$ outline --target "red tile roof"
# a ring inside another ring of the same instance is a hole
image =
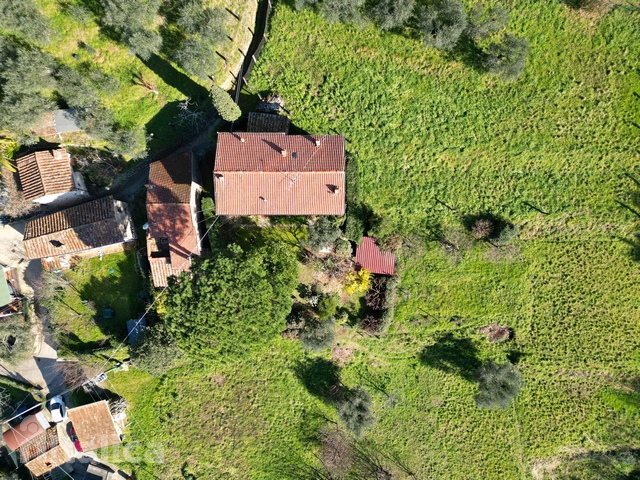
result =
[[[111,198],[106,197],[82,204],[31,220],[26,223],[23,241],[24,248],[28,258],[33,259],[68,254],[88,250],[99,247],[121,243],[135,239],[135,234],[129,217],[130,230],[128,233],[118,216],[124,218],[129,216],[126,203],[116,201]]]
[[[300,136],[271,133],[219,133],[214,171],[215,202],[217,215],[343,215],[345,207],[345,161],[343,136]]]
[[[190,269],[190,255],[200,255],[199,230],[194,223],[191,200],[192,181],[192,152],[188,150],[151,164],[147,197],[147,213],[149,226],[147,240],[147,250],[154,287],[163,287],[167,285],[167,278],[172,275],[177,275]]]
[[[361,243],[356,250],[355,262],[357,266],[365,269],[374,274],[393,275],[395,270],[395,254],[381,251],[377,244],[375,239],[371,237],[364,237]]]
[[[73,180],[70,156],[65,149],[61,149],[40,151],[18,158],[16,164],[24,196],[28,200],[38,199],[46,195],[71,192],[76,190]]]
[[[150,164],[149,183],[150,187],[147,193],[147,203],[190,203],[192,176],[192,150],[185,150]]]
[[[36,414],[27,416],[19,425],[8,430],[3,433],[3,439],[5,444],[11,451],[15,451],[23,445],[46,432],[45,428],[43,428],[43,424],[46,424],[46,420],[41,412]]]
[[[120,443],[120,437],[111,414],[107,400],[97,402],[74,408],[68,409],[68,416],[72,423],[79,441],[84,451],[93,451],[97,449]]]

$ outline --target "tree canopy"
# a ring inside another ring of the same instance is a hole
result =
[[[166,299],[165,319],[168,330],[182,350],[193,356],[197,355],[205,357],[240,354],[261,343],[267,342],[284,329],[286,317],[290,311],[292,304],[291,295],[297,283],[297,267],[295,257],[292,252],[280,243],[269,243],[251,250],[244,250],[234,243],[212,258],[195,262],[190,273],[184,273],[178,278],[172,278]]]
[[[522,387],[522,376],[512,363],[508,362],[500,365],[490,361],[480,368],[479,375],[479,392],[476,398],[476,405],[481,408],[498,409],[506,409],[520,392]]]
[[[101,20],[106,26],[111,27],[118,32],[131,51],[135,54],[146,60],[154,53],[158,51],[162,43],[160,35],[152,26],[161,4],[161,0],[142,0],[135,2],[128,0],[99,0],[105,12]]]
[[[415,0],[377,0],[366,13],[382,30],[387,30],[402,26],[411,16],[415,5]]]
[[[454,0],[445,0],[435,3],[419,8],[417,13],[419,29],[423,32],[423,38],[425,45],[443,50],[452,50],[457,44],[467,25],[467,19],[465,10],[462,4]]]
[[[235,121],[240,117],[242,113],[239,107],[225,90],[214,84],[210,90],[210,94],[212,101],[214,107],[224,121]]]
[[[489,72],[508,80],[517,78],[523,73],[529,48],[529,44],[527,40],[523,38],[518,38],[510,34],[504,34],[500,42],[493,42],[488,46],[484,62],[486,68]]]

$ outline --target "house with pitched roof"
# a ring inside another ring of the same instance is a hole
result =
[[[29,220],[25,226],[23,244],[28,259],[42,259],[43,269],[51,271],[70,267],[71,257],[94,257],[121,251],[135,245],[136,235],[127,203],[106,197],[75,206]]]
[[[4,425],[9,428],[3,432],[3,441],[8,457],[15,467],[24,465],[35,479],[68,478],[113,478],[109,475],[101,476],[87,476],[87,470],[93,470],[87,466],[87,462],[96,460],[82,452],[90,452],[120,443],[123,429],[123,419],[118,420],[112,415],[109,403],[103,400],[67,410],[68,418],[59,423],[51,424],[43,411],[30,415],[14,426]],[[107,472],[96,463],[93,469],[96,473]]]
[[[201,249],[198,215],[201,187],[199,183],[194,156],[191,150],[185,150],[150,164],[150,169],[146,205],[148,221],[147,236],[147,251],[154,287],[167,287],[167,281],[170,276],[179,274],[190,269],[192,257],[200,255]]]
[[[248,215],[343,215],[345,211],[345,138],[339,135],[287,135],[283,133],[225,133],[219,132],[217,143],[214,170],[214,185],[216,214],[233,216]]]
[[[55,204],[60,205],[74,203],[87,197],[88,193],[82,175],[78,172],[74,172],[72,166],[72,160],[68,152],[63,148],[35,152],[16,159],[17,170],[23,194],[26,199],[39,204]]]

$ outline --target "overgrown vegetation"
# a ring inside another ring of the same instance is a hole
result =
[[[214,257],[196,263],[189,274],[184,273],[177,279],[170,280],[171,284],[165,303],[166,311],[165,317],[168,330],[181,349],[196,358],[209,359],[233,358],[269,341],[284,329],[285,319],[291,309],[291,295],[296,284],[296,267],[294,255],[281,243],[268,243],[261,247],[245,250],[237,245],[231,245]]]

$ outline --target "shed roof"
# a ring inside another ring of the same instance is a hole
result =
[[[17,168],[24,197],[28,200],[34,200],[47,195],[71,192],[76,190],[73,180],[70,156],[64,148],[34,152],[16,159]]]
[[[129,341],[131,345],[135,345],[141,334],[143,333],[147,326],[146,321],[144,318],[138,320],[136,319],[132,319],[127,321],[127,328],[129,336]]]
[[[356,252],[355,261],[356,265],[367,270],[372,273],[386,275],[393,275],[395,270],[395,254],[381,251],[374,238],[370,237],[363,237],[361,244],[357,247]]]
[[[343,136],[293,136],[269,133],[219,133],[214,171],[215,202],[217,215],[343,215],[345,207],[345,161]]]
[[[83,130],[78,123],[76,115],[77,111],[76,109],[60,109],[53,111],[53,121],[56,133],[60,134],[64,133],[80,131]]]
[[[97,200],[82,204],[31,220],[26,223],[23,242],[26,254],[31,259],[74,253],[99,247],[121,243],[131,240],[117,217],[118,213],[128,215],[126,211],[127,204],[109,198],[102,198]]]
[[[120,437],[109,409],[107,401],[101,401],[68,410],[68,416],[72,423],[79,441],[84,451],[91,451],[101,448],[120,443]]]
[[[11,451],[15,451],[23,445],[35,438],[45,433],[48,423],[41,411],[39,413],[25,417],[20,424],[3,433],[3,439],[6,445]]]
[[[262,132],[266,133],[273,132],[289,133],[290,119],[285,116],[273,113],[253,112],[248,113],[247,132]]]
[[[32,473],[36,477],[43,475],[53,469],[62,465],[71,460],[70,457],[62,446],[58,445],[25,464],[25,465]]]

